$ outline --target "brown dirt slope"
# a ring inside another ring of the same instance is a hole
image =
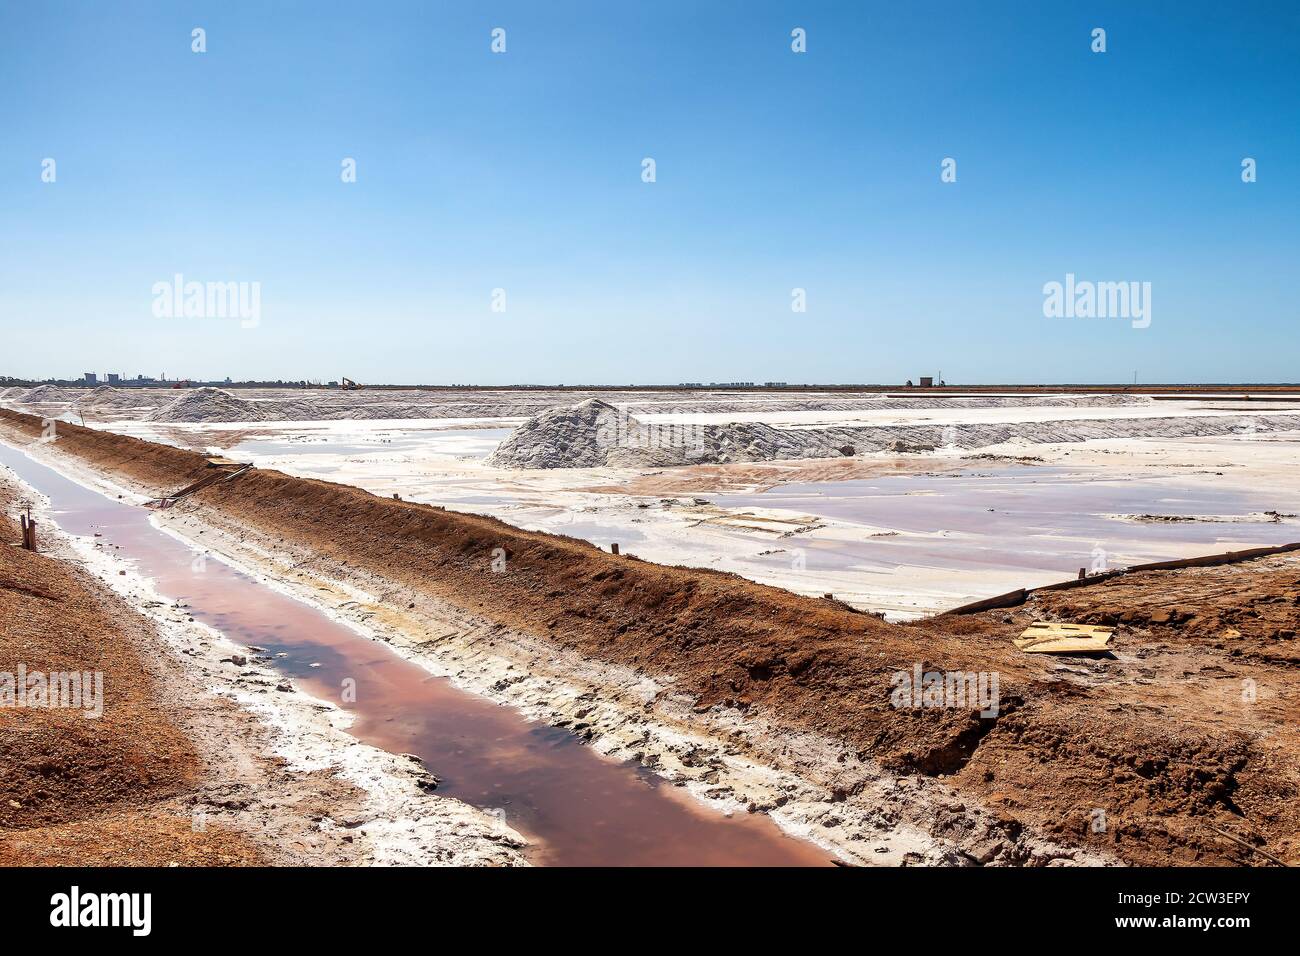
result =
[[[13,547],[21,532],[5,514],[13,502],[8,486],[0,487],[0,671],[16,675],[20,664],[30,673],[100,671],[103,675],[103,716],[88,720],[79,709],[0,707],[0,865],[160,865],[173,862],[213,865],[254,862],[258,857],[236,834],[210,830],[199,837],[192,832],[191,818],[161,811],[158,804],[191,788],[202,769],[193,747],[159,704],[150,671],[136,649],[151,638],[150,624],[121,605],[88,576],[55,559]]]
[[[1221,830],[1292,863],[1298,862],[1300,712],[1294,658],[1280,647],[1296,617],[1300,568],[1294,557],[1117,579],[1135,590],[1122,596],[1123,607],[1151,605],[1175,577],[1185,581],[1189,618],[1122,621],[1114,657],[1097,661],[1021,654],[1009,642],[1033,618],[1081,617],[1115,605],[1120,592],[1089,588],[1037,597],[1023,608],[901,626],[717,572],[660,566],[603,553],[586,542],[518,529],[493,519],[376,497],[358,489],[259,471],[198,495],[199,503],[311,549],[325,562],[385,576],[401,588],[422,591],[595,657],[673,677],[705,707],[720,703],[757,711],[787,727],[834,736],[897,772],[937,775],[1001,812],[1010,827],[1030,825],[1140,864],[1267,864],[1266,857],[1224,837]],[[190,481],[202,462],[197,455],[61,425],[59,450],[166,492]],[[891,676],[919,664],[926,670],[998,673],[1002,708],[995,720],[957,709],[896,709],[890,705]],[[1213,638],[1213,622],[1244,616],[1266,597],[1273,631],[1233,646]],[[1243,595],[1240,608],[1201,609],[1202,598],[1228,587]],[[0,410],[0,416],[30,436],[38,421]],[[489,570],[494,548],[507,552],[506,574]],[[1254,681],[1255,699],[1243,701],[1243,681]]]

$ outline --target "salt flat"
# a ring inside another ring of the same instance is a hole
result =
[[[1023,438],[981,447],[942,447],[920,453],[867,452],[836,459],[718,463],[666,467],[512,468],[493,465],[487,458],[536,409],[562,409],[574,400],[572,393],[382,393],[258,392],[251,399],[278,407],[331,406],[330,414],[347,414],[349,400],[378,409],[429,407],[429,417],[277,421],[158,421],[155,414],[172,396],[126,396],[96,407],[96,427],[175,444],[212,449],[289,474],[351,484],[379,494],[493,515],[522,527],[570,535],[658,562],[716,568],[807,594],[828,594],[894,618],[912,618],[1007,590],[1059,581],[1090,569],[1300,540],[1300,485],[1291,471],[1300,443],[1296,429],[1275,430],[1300,404],[1194,399],[1158,402],[1138,396],[1006,396],[973,400],[830,395],[616,393],[608,404],[650,423],[723,426],[763,423],[783,430],[926,424],[946,426],[1017,423],[1172,421],[1185,431],[1189,420],[1232,419],[1229,434],[1039,442]],[[85,401],[42,407],[65,416],[85,415]],[[1176,522],[1133,519],[1143,515],[1187,518]]]

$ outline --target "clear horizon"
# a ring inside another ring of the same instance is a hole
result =
[[[826,389],[903,389],[909,381],[920,392],[919,376],[899,382],[755,382],[750,384],[715,381],[691,382],[582,383],[500,382],[466,383],[378,381],[358,383],[364,388],[389,389],[525,389],[578,390],[731,389],[735,390]],[[971,388],[976,389],[1000,388],[1087,389],[1101,388],[1156,389],[1186,387],[1300,388],[1300,381],[1221,381],[1115,382],[958,382],[945,380],[943,385],[926,386],[927,390]],[[283,378],[277,379],[230,378],[232,380],[177,377],[154,379],[147,375],[143,384],[136,381],[136,376],[122,376],[123,381],[110,383],[101,372],[93,386],[109,385],[133,388],[170,386],[178,383],[193,387],[208,386],[250,387],[282,385],[286,387],[326,388],[339,385],[337,379]],[[14,383],[53,384],[69,387],[88,385],[82,377],[23,377],[0,375],[0,386]]]
[[[6,343],[0,376],[71,379],[86,371],[208,380],[354,380],[365,383],[666,385],[721,381],[885,384],[941,373],[951,385],[1048,384],[1282,384],[1296,379],[1300,215],[1300,11],[1267,4],[1091,4],[1075,11],[1025,3],[820,4],[810,11],[781,4],[495,5],[480,11],[391,2],[358,18],[352,4],[281,3],[273,7],[141,2],[111,9],[55,1],[0,11],[0,78],[8,90],[0,155],[0,330]],[[257,318],[189,315],[173,277],[204,284],[256,284]],[[1045,287],[1097,283],[1095,303],[1048,318]],[[806,53],[792,50],[794,29],[806,30]],[[1106,52],[1093,52],[1093,29],[1105,29]],[[505,29],[505,52],[492,52],[495,28]],[[1101,318],[1107,297],[1128,311]]]

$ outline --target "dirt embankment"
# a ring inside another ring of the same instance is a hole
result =
[[[258,471],[199,494],[200,504],[310,550],[320,564],[378,575],[393,584],[392,601],[423,592],[585,655],[662,676],[696,698],[699,710],[722,704],[788,728],[833,737],[894,772],[937,777],[999,813],[1009,838],[1026,827],[1139,864],[1264,864],[1267,858],[1222,833],[1290,862],[1300,862],[1298,781],[1300,713],[1293,660],[1274,651],[1287,625],[1258,638],[1268,653],[1232,653],[1235,646],[1206,637],[1214,623],[1121,617],[1114,658],[1096,661],[1023,655],[1010,642],[1032,618],[1089,614],[1083,603],[1058,608],[1052,601],[1087,602],[1095,589],[1086,588],[1034,600],[1023,608],[901,626],[717,572],[660,566],[603,553],[586,542],[516,529],[502,522],[369,495],[359,489]],[[59,450],[161,492],[182,486],[201,472],[200,456],[105,433],[60,426]],[[1000,714],[985,719],[972,709],[892,707],[893,677],[918,665],[925,671],[998,674]],[[1189,581],[1187,608],[1224,587],[1215,574],[1261,574],[1246,594],[1272,600],[1281,619],[1296,621],[1300,566],[1288,557],[1227,568],[1177,572]],[[1166,574],[1128,580],[1138,607],[1165,588]],[[0,418],[31,437],[39,433],[39,420],[1,411]],[[1258,691],[1249,703],[1241,695],[1245,679]],[[493,556],[504,556],[505,572],[493,572]]]
[[[205,772],[201,756],[161,700],[158,671],[142,650],[153,638],[149,624],[123,606],[87,575],[56,559],[9,546],[20,539],[19,529],[7,516],[13,504],[13,489],[0,484],[0,671],[16,677],[21,667],[29,679],[59,673],[102,674],[102,715],[94,719],[83,696],[83,708],[0,707],[0,865],[165,865],[172,862],[197,865],[256,864],[264,858],[240,833],[215,823],[198,833],[183,803]]]
[[[162,600],[147,580],[95,542],[68,537],[52,522],[37,495],[40,554],[0,545],[0,775],[0,865],[366,865],[521,865],[523,840],[496,818],[431,792],[435,782],[428,770],[408,758],[366,746],[346,731],[340,713],[278,680],[267,657],[253,655],[190,617],[182,605]],[[60,672],[86,674],[103,698],[82,694],[96,706],[46,708],[31,694],[18,700],[6,678],[45,676]],[[15,541],[16,483],[0,468],[0,542]]]

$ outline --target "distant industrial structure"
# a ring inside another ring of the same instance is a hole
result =
[[[174,387],[231,386],[235,384],[232,378],[228,376],[222,380],[202,381],[187,379],[177,379],[169,380],[165,372],[157,378],[140,374],[132,378],[125,378],[121,373],[106,373],[84,372],[80,378],[69,380],[45,379],[43,384],[75,386],[98,386],[101,381],[112,387]],[[298,381],[288,382],[276,382],[263,383],[242,383],[252,385],[289,385],[294,386],[306,384]],[[17,380],[6,377],[6,380]]]
[[[698,382],[681,382],[675,387],[682,388],[704,388],[709,387],[726,388],[749,387],[757,387],[755,382],[712,382],[708,383]],[[773,387],[788,387],[788,383],[784,382],[774,382],[771,381],[763,383],[762,387],[772,388]]]
[[[710,382],[707,386],[703,383],[693,382],[687,382],[679,383],[678,387],[696,388],[711,387],[725,388],[746,387],[754,387],[756,383],[752,382]],[[782,383],[765,383],[769,386]]]

